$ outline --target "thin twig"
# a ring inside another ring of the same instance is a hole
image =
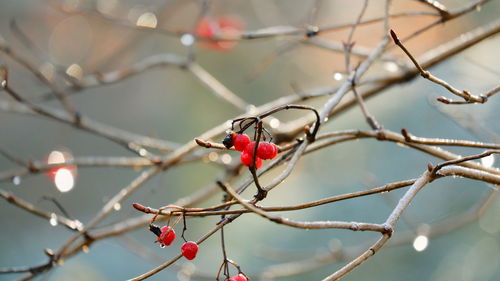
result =
[[[419,71],[421,76],[430,81],[442,86],[452,93],[464,99],[465,103],[483,103],[487,101],[487,96],[476,96],[465,90],[460,91],[445,81],[435,76],[428,71],[423,69],[421,65],[417,61],[407,48],[403,45],[401,41],[393,30],[390,31],[391,36],[394,41],[403,51],[410,59]],[[447,104],[457,103],[442,97],[437,99],[437,100]]]

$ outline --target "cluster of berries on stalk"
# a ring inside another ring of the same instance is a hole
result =
[[[248,167],[253,166],[254,160],[256,141],[251,141],[248,135],[242,133],[238,134],[234,132],[230,132],[224,139],[223,142],[224,146],[229,149],[234,146],[235,150],[242,152],[240,156],[241,163]],[[273,143],[269,142],[259,142],[257,149],[255,163],[256,170],[262,166],[262,160],[272,159],[277,156],[278,150],[278,146]]]
[[[162,248],[166,246],[170,246],[176,238],[176,234],[173,228],[169,226],[165,226],[161,228],[153,224],[149,224],[149,230],[153,232],[157,237],[157,241]],[[199,248],[196,242],[188,241],[183,244],[181,248],[181,252],[184,257],[189,260],[193,260],[196,256]]]
[[[248,281],[247,277],[241,273],[237,275],[230,278],[231,279],[226,279],[226,281]]]

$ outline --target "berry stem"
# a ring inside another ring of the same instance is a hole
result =
[[[256,125],[256,131],[257,135],[255,139],[255,145],[253,151],[253,164],[250,168],[258,193],[254,197],[259,200],[263,200],[267,195],[267,191],[264,190],[261,186],[256,172],[257,150],[260,140],[262,133],[262,127],[263,122],[262,122],[259,117],[257,124]]]
[[[186,217],[183,212],[182,214],[181,212],[181,214],[183,221],[183,227],[181,235],[181,238],[185,241],[183,242],[187,242],[186,238],[184,236],[185,232],[187,229]]]

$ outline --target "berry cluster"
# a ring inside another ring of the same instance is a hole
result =
[[[173,228],[169,226],[165,226],[161,228],[153,224],[150,224],[149,229],[158,237],[156,241],[160,243],[161,247],[170,246],[176,238],[176,234]],[[195,258],[198,251],[198,247],[197,243],[190,241],[183,243],[181,248],[181,252],[184,257],[189,260],[193,260]]]
[[[253,165],[254,161],[253,157],[255,153],[256,141],[251,141],[247,134],[236,134],[235,132],[231,132],[224,138],[223,143],[228,149],[234,146],[235,150],[242,152],[240,159],[245,166],[250,167]],[[257,156],[255,160],[256,170],[262,166],[262,160],[272,159],[277,156],[278,151],[278,147],[274,143],[268,142],[259,142],[257,149]]]
[[[247,277],[241,273],[237,275],[230,278],[231,279],[226,279],[226,281],[248,281]]]

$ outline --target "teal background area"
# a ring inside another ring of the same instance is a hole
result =
[[[68,15],[56,10],[46,1],[4,1],[0,2],[0,34],[20,53],[39,63],[46,60],[65,66],[78,62],[86,74],[123,68],[149,55],[165,52],[186,55],[186,50],[176,38],[145,31],[136,31],[85,15]],[[87,116],[118,128],[179,143],[188,143],[208,129],[235,117],[240,111],[214,95],[187,71],[173,67],[159,67],[115,84],[86,89],[70,98],[73,104]],[[338,194],[366,189],[387,183],[417,177],[426,169],[428,163],[440,163],[439,159],[387,142],[368,139],[336,145],[303,157],[290,177],[270,194],[262,205],[275,206],[298,204]],[[415,251],[411,244],[382,248],[376,255],[343,279],[347,281],[368,280],[500,281],[500,201],[497,197],[482,218],[455,231],[430,239],[428,248],[422,252]],[[259,105],[293,93],[292,83],[304,90],[336,84],[331,75],[344,68],[342,55],[304,45],[283,54],[252,80],[247,79],[262,59],[287,42],[285,38],[242,41],[232,52],[222,53],[195,47],[196,61],[227,87],[249,103]],[[419,77],[407,83],[394,86],[367,101],[369,110],[385,128],[394,131],[406,128],[414,135],[425,137],[450,138],[499,143],[500,123],[500,93],[482,105],[448,106],[436,103],[435,98],[441,96],[452,97],[446,90]],[[307,230],[293,229],[264,220],[249,213],[225,228],[228,253],[249,274],[261,273],[262,268],[288,261],[308,259],[331,248],[356,246],[375,242],[379,234],[336,230]],[[125,280],[143,273],[176,255],[181,245],[180,236],[171,247],[160,249],[147,228],[132,231],[121,238],[106,239],[93,244],[88,253],[79,253],[37,280]],[[0,111],[0,146],[21,158],[41,160],[53,149],[67,148],[76,156],[134,156],[131,152],[105,139],[47,119]],[[59,193],[44,174],[23,177],[20,185],[1,181],[0,187],[48,211],[59,212],[54,205],[40,199],[46,195],[55,197],[72,216],[86,224],[106,202],[139,175],[140,171],[124,168],[79,168],[76,187],[68,193]],[[58,249],[72,234],[62,226],[52,227],[46,221],[0,199],[0,268],[40,264],[46,261],[43,248]],[[403,231],[416,229],[423,224],[433,225],[467,212],[495,187],[468,179],[446,178],[431,183],[420,192],[397,225],[394,239]],[[221,169],[214,164],[200,162],[182,165],[156,176],[122,204],[122,208],[98,225],[102,226],[138,215],[130,205],[136,201],[155,207],[166,205],[211,183],[221,174]],[[432,73],[460,89],[467,89],[474,93],[483,93],[497,86],[500,76],[498,51],[500,40],[498,36],[484,41],[430,69]],[[278,25],[302,26],[313,1],[213,1],[213,14],[239,14],[249,30]],[[387,193],[343,201],[311,209],[282,214],[297,220],[331,220],[383,222],[404,193],[404,189]],[[469,30],[498,18],[500,1],[491,1],[480,10],[409,42],[408,46],[418,55]],[[147,280],[186,280],[176,274],[180,266],[193,266],[209,276],[214,276],[222,259],[219,235],[214,235],[201,245],[197,259],[192,262],[182,261]],[[356,17],[362,1],[323,1],[317,20],[319,26],[350,21]],[[1,53],[0,64],[10,66],[10,84],[27,97],[34,98],[48,90],[34,76]],[[369,129],[358,107],[353,107],[321,128],[321,132],[348,129]],[[168,16],[162,24],[178,30],[192,25],[197,14],[197,1],[186,1],[184,8]],[[196,240],[213,227],[219,218],[188,218],[187,239]],[[344,265],[344,261],[323,266],[314,271],[278,280],[320,280]],[[45,57],[36,56],[16,39],[9,26],[13,19],[30,37]],[[380,26],[359,29],[354,39],[361,45],[373,48],[380,38]],[[120,2],[122,6],[158,10],[182,1],[129,1]],[[421,24],[420,19],[408,22],[394,19],[391,26],[408,35],[412,26]],[[382,1],[371,1],[367,16],[378,15]],[[16,168],[15,164],[0,156],[0,172]],[[395,10],[418,6],[415,1],[395,1]],[[477,149],[448,148],[453,152],[466,155],[482,152]],[[472,132],[458,123],[472,119],[477,130]],[[301,113],[287,112],[276,116],[283,121],[296,117]],[[145,258],[133,248],[136,243],[152,254]],[[459,7],[468,1],[443,1],[448,7]],[[348,35],[346,31],[324,37],[340,40]],[[220,202],[219,194],[202,205],[207,206]],[[15,280],[19,275],[0,275],[0,280]],[[385,71],[378,65],[365,78]],[[459,122],[443,114],[438,108],[453,113]],[[393,49],[390,54],[403,58],[399,49]],[[0,100],[11,100],[6,93],[0,91]],[[320,109],[324,98],[311,103]],[[254,193],[252,189],[243,195],[249,199]],[[83,7],[93,7],[93,1],[83,3]],[[45,104],[56,107],[58,103],[53,101]],[[231,153],[235,162],[239,154]]]

